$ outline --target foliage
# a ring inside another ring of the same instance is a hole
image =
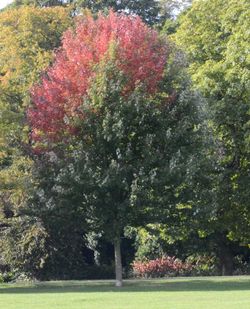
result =
[[[138,0],[132,1],[126,0],[122,1],[112,0],[100,0],[96,1],[90,0],[75,0],[76,6],[80,7],[89,8],[91,11],[96,12],[107,9],[111,8],[118,12],[125,12],[132,15],[136,14],[141,17],[143,21],[151,25],[155,24],[159,22],[161,18],[160,13],[160,7],[158,1],[152,0],[148,0],[142,1]]]
[[[169,12],[169,18],[164,19],[162,25],[161,29],[161,33],[165,34],[166,35],[172,35],[176,32],[178,28],[180,23],[181,15],[185,14],[188,9],[189,11],[190,5],[191,7],[192,0],[166,0],[168,1],[163,0],[162,3],[162,10],[166,12]]]
[[[138,17],[128,17],[124,15],[117,15],[111,11],[109,16],[100,15],[96,21],[90,16],[78,24],[75,33],[69,30],[64,36],[63,47],[57,55],[55,64],[51,68],[43,79],[41,84],[34,87],[32,97],[35,107],[29,110],[28,114],[33,132],[32,137],[44,143],[56,142],[60,148],[60,142],[68,161],[73,161],[66,168],[61,170],[57,178],[58,181],[54,188],[58,192],[71,197],[73,193],[78,202],[82,207],[90,227],[100,232],[105,231],[106,238],[115,242],[115,254],[117,258],[116,269],[117,278],[121,276],[120,245],[120,239],[124,226],[131,215],[131,204],[130,199],[137,170],[146,160],[141,157],[141,153],[144,143],[137,140],[137,134],[148,134],[147,130],[141,133],[142,128],[149,125],[149,114],[151,102],[146,108],[146,98],[154,93],[163,74],[166,55],[166,46],[160,41],[155,32],[146,27]],[[145,125],[138,117],[145,113]],[[141,33],[136,40],[134,34],[139,28]],[[70,180],[71,184],[67,189],[64,185]],[[137,133],[139,122],[141,123],[141,129]],[[48,200],[56,205],[53,198]],[[135,160],[133,164],[128,164],[131,160]],[[153,114],[154,120],[158,110]],[[130,110],[131,118],[127,117]],[[136,154],[132,159],[132,152]],[[71,146],[69,142],[71,137]]]
[[[6,168],[12,165],[12,161],[17,156],[17,162],[13,162],[13,166],[21,165],[18,161],[23,160],[23,166],[29,165],[28,160],[22,157],[22,144],[27,138],[27,128],[25,128],[24,121],[25,116],[24,111],[26,107],[28,94],[27,91],[52,59],[53,53],[53,49],[59,46],[61,33],[69,26],[70,22],[68,11],[62,8],[57,8],[53,9],[49,8],[44,10],[27,7],[8,11],[0,13],[0,38],[1,42],[0,59],[0,102],[1,116],[0,157],[1,167]],[[2,171],[6,174],[6,170]]]
[[[113,279],[115,278],[114,265],[115,264],[107,265],[103,264],[101,265],[88,265],[83,269],[82,270],[82,274],[80,278],[82,279],[93,280]]]
[[[65,162],[58,161],[55,165],[56,155],[49,153],[35,161],[36,168],[33,174],[34,178],[38,184],[35,192],[29,197],[28,204],[22,211],[30,218],[36,217],[40,219],[48,235],[46,239],[45,248],[46,257],[42,266],[36,274],[36,278],[43,279],[71,279],[69,278],[81,279],[85,278],[84,275],[87,265],[93,264],[93,253],[86,245],[88,242],[86,238],[87,233],[84,213],[79,206],[78,200],[78,196],[67,192],[62,195],[59,187],[56,186],[59,169],[65,166]]]
[[[168,256],[163,256],[165,257],[154,259],[156,260],[143,261],[145,262],[137,261],[133,262],[132,266],[133,268],[133,272],[136,277],[147,278],[157,278],[169,276],[185,275],[190,273],[192,269],[192,264],[190,263],[183,262],[177,258]]]
[[[90,17],[78,23],[75,32],[69,31],[64,35],[63,46],[52,66],[39,84],[33,88],[32,95],[34,106],[28,113],[33,133],[35,151],[40,157],[44,153],[53,153],[61,160],[67,161],[67,165],[60,168],[53,187],[46,192],[45,204],[48,200],[53,205],[57,205],[53,191],[58,193],[57,198],[65,200],[74,196],[75,204],[84,212],[88,229],[103,232],[106,238],[112,241],[120,238],[126,226],[147,220],[157,207],[162,210],[161,215],[166,216],[167,220],[186,212],[187,207],[175,207],[176,203],[186,200],[191,193],[187,185],[183,184],[184,178],[191,181],[196,169],[196,159],[192,155],[194,147],[198,145],[198,131],[197,99],[190,89],[187,79],[180,77],[181,57],[179,66],[172,55],[171,65],[165,66],[169,47],[156,33],[145,26],[138,17],[129,17],[111,12],[108,16],[99,15],[97,21]],[[187,162],[190,162],[190,169],[186,170]]]
[[[4,271],[6,272],[0,272],[0,283],[5,283],[12,282],[15,278],[15,277],[14,273],[13,273],[9,271]]]
[[[191,0],[163,0],[159,1],[153,0],[133,0],[135,1],[125,0],[120,1],[118,0],[100,0],[96,1],[90,0],[15,0],[6,8],[18,7],[24,5],[28,5],[42,7],[64,6],[70,7],[73,13],[77,15],[84,9],[89,9],[92,13],[96,14],[100,11],[107,12],[111,8],[116,12],[122,13],[121,12],[132,15],[136,15],[140,16],[143,21],[148,24],[152,26],[160,26],[164,23],[166,19],[173,22],[175,15],[177,14],[187,6],[190,4]]]
[[[216,257],[217,256],[213,256],[206,254],[200,255],[202,254],[195,254],[190,256],[185,260],[192,265],[192,269],[191,274],[193,276],[213,276],[219,275],[218,261]]]
[[[134,258],[131,246],[133,240],[137,258],[153,260],[165,254],[177,256],[184,260],[188,256],[194,263],[192,274],[244,273],[248,271],[250,223],[249,212],[249,148],[250,144],[249,123],[249,19],[250,6],[247,0],[213,0],[195,1],[177,20],[176,15],[192,1],[163,0],[159,1],[17,0],[0,12],[0,195],[0,268],[5,280],[20,273],[41,279],[63,279],[92,277],[101,272],[102,263],[106,265],[101,276],[111,278],[113,258],[111,241],[121,236],[127,267]],[[156,28],[165,23],[160,37],[133,15],[139,14],[143,20]],[[183,48],[183,53],[165,38],[164,34],[172,34],[178,32],[171,37]],[[72,16],[78,15],[76,25],[64,34],[61,49],[61,35],[72,24]],[[191,84],[186,73],[187,59],[195,90],[191,90]],[[27,125],[25,111],[27,107],[31,129]],[[122,15],[107,12],[110,6]],[[31,85],[33,105],[30,109],[30,90]],[[129,241],[126,234],[130,228],[132,237]],[[201,92],[205,99],[198,97],[197,90]],[[95,15],[90,14],[85,8],[89,8]]]
[[[69,132],[73,130],[72,121],[76,117],[83,117],[85,116],[80,108],[83,97],[88,95],[91,80],[95,75],[95,65],[105,60],[105,57],[113,57],[111,53],[115,53],[116,66],[123,72],[124,76],[127,80],[125,88],[123,89],[124,95],[134,90],[137,84],[144,83],[147,92],[153,92],[162,76],[166,54],[166,49],[157,38],[156,32],[150,30],[143,24],[139,18],[128,17],[111,12],[108,18],[102,15],[95,21],[91,15],[79,21],[75,32],[71,29],[64,34],[62,50],[57,55],[54,65],[48,70],[46,75],[42,78],[42,82],[33,88],[32,93],[32,98],[35,108],[29,111],[29,117],[33,130],[32,134],[33,138],[40,138],[39,133],[45,134],[47,139],[56,139],[60,135],[59,132]],[[116,51],[111,51],[113,47]],[[105,81],[99,80],[100,83]]]
[[[136,250],[135,254],[135,258],[140,261],[147,260],[152,260],[156,259],[160,256],[163,256],[167,254],[177,256],[185,259],[190,253],[191,248],[191,253],[195,245],[191,241],[191,232],[184,228],[182,220],[187,224],[185,221],[190,219],[194,210],[189,213],[186,219],[184,215],[179,214],[179,220],[169,220],[165,217],[165,223],[148,224],[142,227],[132,229],[132,234],[130,230],[129,236],[134,238],[134,245]]]
[[[9,3],[8,8],[13,8],[25,5],[35,6],[40,7],[48,7],[61,6],[65,6],[70,3],[74,1],[71,0],[14,0],[13,3],[10,4]]]
[[[249,63],[249,49],[250,37],[249,33],[250,7],[249,1],[244,0],[240,1],[231,0],[227,1],[221,0],[213,0],[209,1],[195,1],[191,8],[180,20],[180,26],[174,38],[185,51],[191,63],[189,69],[194,81],[195,87],[199,89],[207,99],[208,103],[207,118],[213,134],[214,144],[210,149],[216,163],[216,167],[209,172],[215,176],[213,184],[215,199],[215,211],[209,221],[203,225],[204,235],[212,233],[219,242],[225,242],[225,237],[230,240],[239,240],[247,246],[250,234],[249,201],[249,192],[248,188],[249,178],[249,164],[250,160],[249,153],[249,82],[250,78]]]
[[[44,262],[44,258],[46,258],[45,245],[47,234],[45,230],[39,221],[35,223],[35,217],[31,223],[26,217],[22,217],[22,220],[18,219],[13,223],[10,228],[4,230],[0,243],[3,253],[4,261],[9,265],[15,270],[18,270],[18,273],[23,272],[32,277],[37,275]]]
[[[90,9],[93,13],[97,13],[100,11],[106,11],[111,8],[117,12],[126,12],[127,14],[136,15],[140,16],[143,20],[145,22],[151,25],[157,23],[163,19],[161,12],[161,8],[157,0],[147,0],[141,1],[137,0],[133,1],[127,0],[120,1],[114,0],[100,0],[96,1],[90,0],[14,0],[16,1],[7,7],[18,7],[24,5],[29,5],[41,7],[62,6],[68,6],[77,14],[83,9]]]
[[[0,38],[1,42],[0,59],[0,82],[1,134],[1,165],[6,166],[11,165],[11,155],[15,150],[17,145],[21,148],[20,142],[25,140],[22,136],[24,133],[24,111],[26,107],[28,94],[27,91],[40,75],[41,71],[45,69],[53,57],[53,49],[59,46],[61,34],[70,24],[69,12],[62,8],[56,8],[40,9],[25,7],[23,8],[5,11],[0,14]]]
[[[53,58],[53,50],[59,46],[61,33],[71,24],[69,11],[63,8],[54,8],[40,9],[32,7],[23,7],[18,9],[2,11],[0,15],[0,39],[1,43],[0,54],[0,150],[0,163],[1,169],[0,173],[1,191],[0,217],[1,235],[1,258],[6,259],[12,267],[23,264],[28,271],[28,256],[31,260],[30,269],[37,263],[39,264],[39,257],[37,262],[32,261],[38,256],[34,252],[36,245],[35,238],[39,238],[40,229],[34,219],[28,219],[20,214],[21,208],[25,206],[36,185],[32,180],[33,162],[32,158],[27,156],[28,148],[28,130],[25,120],[25,112],[28,102],[28,91],[31,85],[39,78],[41,71],[45,69]],[[30,240],[30,248],[27,247]]]
[[[240,255],[238,255],[234,257],[234,262],[235,266],[234,275],[249,275],[250,273],[250,262],[249,257],[247,260],[244,256]]]

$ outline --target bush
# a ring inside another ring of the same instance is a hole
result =
[[[192,255],[188,257],[186,261],[190,264],[192,265],[192,269],[191,274],[193,276],[211,276],[220,275],[220,273],[218,267],[218,262],[215,256],[211,256],[204,254],[202,255]]]
[[[242,256],[238,255],[234,257],[234,270],[233,275],[250,275],[250,264],[249,260],[246,259]]]
[[[5,283],[13,281],[15,278],[14,274],[11,272],[2,272],[4,273],[0,273],[0,283]]]
[[[185,262],[181,261],[181,260],[174,257],[166,256],[165,257],[154,259],[156,260],[150,260],[142,262],[143,261],[134,261],[132,265],[133,270],[133,274],[135,277],[146,278],[156,278],[169,276],[188,275],[191,273],[192,268],[192,264]]]
[[[81,278],[82,279],[92,280],[97,279],[113,279],[115,278],[114,265],[99,265],[101,266],[93,265],[88,265],[83,271]]]

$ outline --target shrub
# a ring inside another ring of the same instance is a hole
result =
[[[212,276],[219,275],[220,273],[218,267],[218,262],[215,256],[211,255],[203,254],[196,254],[188,257],[186,261],[190,264],[192,265],[192,269],[191,274],[193,276]]]
[[[114,267],[113,265],[99,265],[101,266],[95,265],[88,265],[84,270],[82,274],[81,279],[88,280],[95,280],[100,279],[98,280],[105,279],[113,279],[115,278]]]
[[[13,273],[9,271],[7,272],[0,273],[0,283],[5,283],[13,281],[15,278],[14,273]]]
[[[176,257],[165,256],[165,257],[154,259],[156,260],[140,261],[134,261],[132,265],[133,270],[133,274],[135,277],[146,278],[154,278],[170,276],[187,275],[191,272],[192,268],[192,264],[190,263],[184,262],[179,259],[175,258]]]
[[[238,255],[234,257],[234,270],[233,275],[250,275],[250,260],[245,258],[242,256]]]

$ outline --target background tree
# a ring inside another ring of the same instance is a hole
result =
[[[27,233],[27,239],[32,239],[32,233],[44,232],[38,224],[35,231],[36,221],[34,218],[28,222],[26,217],[20,217],[20,209],[25,203],[34,186],[32,179],[33,160],[27,155],[28,129],[25,120],[25,112],[29,98],[28,91],[31,86],[39,77],[41,73],[48,65],[53,58],[53,49],[58,48],[62,32],[68,28],[71,23],[71,19],[69,15],[69,11],[63,8],[52,8],[40,9],[32,7],[22,7],[22,8],[4,11],[0,13],[0,39],[1,43],[0,54],[0,140],[0,164],[1,202],[0,207],[1,219],[1,241],[8,241],[5,245],[2,244],[1,248],[7,248],[1,254],[13,252],[19,247],[11,237],[15,236],[17,240],[19,236]],[[15,261],[14,257],[9,256],[8,261]],[[17,252],[16,257],[22,255]],[[27,246],[23,252],[27,251]]]
[[[151,25],[153,25],[159,22],[161,18],[160,13],[160,7],[158,1],[152,0],[141,1],[139,0],[132,1],[126,0],[125,1],[109,0],[94,1],[90,0],[76,0],[76,5],[82,7],[86,7],[95,12],[102,10],[111,8],[118,12],[125,12],[129,14],[135,14],[141,17],[143,21]]]
[[[162,0],[161,2],[160,0],[161,6],[161,11],[163,16],[165,16],[162,23],[161,32],[166,35],[170,35],[176,32],[178,27],[179,27],[179,21],[180,17],[184,12],[190,8],[192,1],[193,0]]]
[[[208,101],[208,120],[213,132],[213,137],[216,145],[213,151],[217,162],[216,168],[211,172],[215,174],[214,184],[216,199],[216,211],[206,227],[205,235],[210,235],[217,248],[225,274],[232,274],[232,253],[230,247],[233,241],[238,241],[247,246],[250,232],[249,219],[249,192],[248,188],[249,178],[249,146],[248,142],[249,134],[249,83],[250,77],[248,52],[250,40],[249,30],[249,22],[250,6],[249,1],[233,1],[214,0],[210,1],[195,1],[191,8],[180,20],[180,26],[174,38],[186,52],[191,63],[189,69],[195,85],[199,88]]]
[[[168,26],[175,24],[174,20],[176,15],[190,4],[191,0],[163,0],[159,1],[153,0],[143,0],[145,1],[137,0],[133,1],[127,0],[100,0],[96,1],[90,0],[16,0],[7,7],[16,7],[24,5],[31,5],[40,7],[61,6],[67,6],[71,5],[71,7],[75,13],[73,14],[78,14],[79,10],[86,8],[91,10],[93,13],[97,13],[100,11],[106,11],[111,8],[117,12],[121,12],[129,14],[134,14],[140,16],[143,20],[143,21],[152,26],[155,25],[161,26],[165,21],[167,19]]]
[[[12,4],[7,7],[13,7],[25,5],[32,5],[40,7],[59,6],[64,6],[72,4],[76,11],[80,11],[78,10],[84,8],[90,9],[94,13],[98,13],[99,11],[108,10],[111,8],[115,11],[120,12],[125,12],[128,14],[134,14],[138,15],[146,22],[151,25],[158,23],[161,18],[160,13],[160,7],[158,1],[152,0],[141,1],[137,0],[133,1],[125,0],[121,1],[113,0],[100,0],[96,1],[90,0],[15,0],[13,4]]]
[[[65,6],[73,2],[73,0],[14,0],[13,3],[9,4],[8,7],[9,8],[13,8],[25,5],[41,7],[48,7],[61,6]]]

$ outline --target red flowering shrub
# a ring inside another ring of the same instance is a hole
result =
[[[33,130],[32,135],[33,139],[38,140],[41,135],[51,140],[57,140],[61,138],[64,133],[75,133],[74,128],[71,127],[70,120],[80,114],[80,107],[83,102],[84,97],[88,96],[88,90],[91,85],[91,80],[95,74],[95,68],[105,57],[109,58],[109,50],[112,43],[115,47],[115,55],[112,55],[112,59],[125,76],[127,81],[124,91],[125,94],[133,90],[138,83],[143,83],[145,89],[149,94],[155,92],[158,84],[162,77],[166,60],[167,48],[159,38],[156,31],[152,30],[142,22],[140,18],[115,13],[111,11],[108,16],[101,15],[95,20],[92,16],[88,16],[78,21],[75,30],[69,30],[64,34],[61,48],[56,55],[54,64],[49,68],[42,78],[41,83],[34,86],[31,92],[33,105],[33,108],[28,110],[28,118]],[[80,115],[83,120],[85,115]]]
[[[171,276],[184,275],[190,273],[192,269],[192,264],[185,262],[182,261],[173,257],[168,256],[160,258],[154,260],[144,261],[146,262],[137,261],[133,262],[132,266],[133,270],[133,274],[137,277],[147,278],[151,278],[153,277],[155,278],[160,277]]]

